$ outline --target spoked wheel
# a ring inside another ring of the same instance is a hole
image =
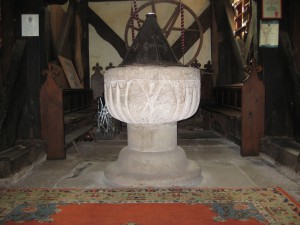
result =
[[[196,14],[186,5],[182,4],[182,8],[180,7],[181,5],[179,1],[171,0],[153,0],[144,4],[137,9],[135,13],[139,17],[129,18],[129,19],[126,25],[125,32],[125,44],[128,49],[133,41],[133,36],[138,33],[139,29],[143,24],[145,20],[142,18],[146,18],[146,14],[150,12],[154,12],[156,14],[158,23],[160,27],[171,47],[176,40],[181,38],[182,29],[185,33],[190,32],[195,32],[198,34],[199,38],[192,48],[186,53],[187,49],[182,49],[183,53],[183,56],[180,61],[186,65],[190,65],[196,59],[200,52],[202,46],[203,40],[203,32],[202,27],[198,18]],[[184,21],[184,25],[182,28],[182,19],[180,14],[183,9]]]

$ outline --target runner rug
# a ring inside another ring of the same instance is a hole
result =
[[[0,190],[0,224],[10,225],[14,224],[29,225],[47,224],[52,225],[107,225],[177,225],[201,225],[220,224],[224,225],[259,224],[300,224],[300,205],[279,188],[226,189],[209,189],[202,189],[92,189],[10,189]]]

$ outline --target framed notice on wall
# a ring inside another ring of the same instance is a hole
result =
[[[22,14],[21,17],[21,26],[22,36],[24,37],[28,37],[39,36],[39,15],[37,14]]]
[[[274,48],[278,47],[279,35],[279,21],[277,20],[267,20],[265,21],[260,21],[260,25],[259,42],[259,46],[261,47]]]
[[[262,19],[281,19],[282,17],[282,0],[262,0]]]

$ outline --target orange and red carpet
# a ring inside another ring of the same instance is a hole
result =
[[[26,225],[104,225],[186,225],[201,225],[220,224],[224,225],[247,224],[288,224],[295,225],[300,224],[300,205],[280,188],[255,188],[243,189],[239,188],[215,189],[202,188],[204,189],[6,189],[0,190],[0,225],[7,225],[19,224]]]

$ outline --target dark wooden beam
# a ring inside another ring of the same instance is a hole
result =
[[[47,60],[50,53],[49,50],[49,46],[45,44],[45,38],[49,37],[49,33],[45,33],[46,29],[45,24],[45,2],[38,0],[24,0],[20,1],[15,1],[14,7],[15,11],[15,19],[18,24],[16,28],[21,27],[21,14],[39,14],[39,21],[40,25],[39,36],[31,37],[21,37],[21,29],[14,29],[19,31],[18,38],[27,40],[26,48],[22,62],[22,66],[16,86],[14,88],[15,92],[15,106],[18,110],[24,97],[25,99],[25,104],[22,109],[22,114],[20,119],[15,113],[15,108],[11,111],[17,119],[12,119],[11,127],[17,120],[18,126],[18,130],[17,139],[28,140],[40,139],[40,120],[39,95],[41,80],[41,71],[47,63]]]
[[[66,16],[66,20],[63,30],[62,28],[62,32],[58,39],[57,44],[57,55],[67,56],[66,49],[66,44],[68,44],[69,40],[69,35],[74,22],[74,13],[75,15],[74,8],[74,4],[70,4],[67,11]]]
[[[252,12],[251,18],[250,25],[249,23],[249,28],[246,41],[245,43],[244,54],[244,61],[245,63],[251,59],[253,57],[249,55],[253,55],[254,59],[258,59],[258,51],[257,32],[257,4],[256,2],[252,0],[251,5],[251,14]]]
[[[241,40],[234,37],[234,33],[235,27],[234,18],[235,16],[232,8],[228,0],[223,0],[223,3],[225,7],[226,14],[228,21],[230,29],[231,39],[232,44],[234,52],[239,69],[241,78],[243,75],[243,69],[245,64],[244,57],[244,47],[245,43]]]
[[[127,52],[126,45],[125,47],[125,42],[100,18],[93,10],[88,7],[87,9],[87,13],[88,23],[92,25],[96,30],[96,31],[101,37],[112,45],[116,50],[119,54],[121,58],[124,58]]]
[[[265,123],[265,136],[287,136],[287,133],[290,133],[291,129],[287,121],[290,119],[287,111],[289,110],[291,97],[289,93],[288,89],[291,89],[289,82],[285,74],[285,67],[282,55],[279,48],[261,48],[260,53],[261,51],[263,62],[262,60],[263,69],[262,73],[265,85],[266,91],[266,99],[265,116],[266,114]]]
[[[198,18],[201,24],[203,30],[203,34],[211,25],[211,6],[208,6],[204,11]],[[185,33],[185,50],[188,51],[194,44],[199,38],[199,32],[187,31]],[[181,47],[181,37],[179,37],[172,46],[172,49],[177,59],[180,59],[183,55],[183,53]],[[196,22],[195,22],[187,29],[198,29]]]
[[[260,21],[259,19],[258,21],[258,11],[259,13],[258,7],[257,0],[252,0],[252,20],[254,16],[255,18],[255,23],[253,25],[253,41],[252,45],[253,51],[253,58],[259,60],[258,52],[259,52],[258,34],[258,29]]]
[[[293,81],[292,85],[293,93],[292,91],[293,107],[293,119],[292,124],[293,122],[294,135],[297,142],[300,142],[300,74],[298,69],[297,68],[296,61],[290,40],[289,35],[285,32],[281,31],[280,36],[280,45],[281,43],[283,53],[287,62],[289,74],[291,76],[291,80]]]
[[[212,6],[211,25],[211,54],[213,74],[213,84],[215,87],[216,83],[217,77],[219,73],[219,64],[218,60],[219,56],[218,47],[219,42],[217,21],[216,20],[216,2],[214,2],[219,0],[210,0],[211,8]]]
[[[18,125],[25,102],[27,94],[26,91],[26,74],[22,73],[21,68],[25,65],[21,62],[24,58],[25,49],[26,45],[26,40],[17,40],[12,55],[11,63],[5,76],[4,85],[0,98],[0,152],[14,145],[17,135]]]
[[[296,65],[298,71],[300,71],[300,31],[299,27],[300,15],[299,11],[300,7],[300,1],[289,1],[290,6],[289,7],[289,11],[288,16],[290,17],[288,22],[289,26],[289,31],[290,35],[291,43],[293,47],[293,52]]]
[[[87,12],[88,8],[88,1],[86,0],[81,0],[80,3],[79,9],[78,9],[81,20],[82,30],[82,35],[81,52],[83,61],[82,61],[84,73],[84,79],[83,81],[85,89],[90,87],[90,79],[89,56],[89,37],[88,18]]]

